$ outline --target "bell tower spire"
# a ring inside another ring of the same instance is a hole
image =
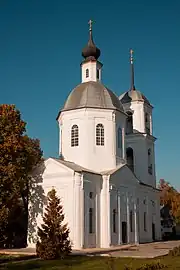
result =
[[[81,64],[82,74],[82,82],[95,81],[100,81],[101,79],[101,71],[102,65],[98,60],[98,59],[100,56],[101,52],[99,48],[97,47],[96,46],[93,40],[92,26],[93,22],[91,19],[90,19],[88,23],[89,25],[89,39],[87,45],[83,48],[82,53],[82,55],[84,59]]]
[[[135,91],[136,89],[135,90],[134,76],[134,63],[133,54],[134,52],[131,48],[130,50],[130,61],[131,75],[131,81],[130,90],[131,90]]]

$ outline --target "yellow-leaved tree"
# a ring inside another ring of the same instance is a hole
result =
[[[1,235],[0,242],[0,246],[9,247],[14,245],[14,238],[21,230],[25,235],[27,230],[28,210],[29,187],[31,179],[31,170],[42,161],[42,152],[40,146],[39,140],[30,138],[26,133],[26,123],[21,118],[20,111],[16,109],[15,105],[10,105],[2,104],[0,107],[0,229]]]
[[[168,205],[171,211],[171,213],[175,220],[177,224],[180,223],[180,194],[170,183],[165,181],[164,179],[160,179],[159,184],[159,186],[158,186],[161,191],[160,194],[160,201],[161,205]]]

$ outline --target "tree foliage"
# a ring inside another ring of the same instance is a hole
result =
[[[15,105],[0,105],[0,220],[4,219],[3,216],[6,217],[6,221],[0,222],[0,231],[4,228],[4,224],[8,224],[5,231],[8,232],[8,227],[11,227],[13,220],[13,213],[18,212],[21,217],[22,211],[26,217],[26,222],[28,217],[28,196],[30,191],[29,188],[29,183],[31,180],[31,171],[37,164],[41,162],[42,158],[42,152],[40,148],[39,140],[29,138],[26,133],[26,124],[21,118],[20,111],[16,109]],[[9,232],[8,235],[4,236],[6,239],[10,239]],[[6,212],[6,215],[4,216],[3,212]]]
[[[176,189],[163,179],[160,179],[159,186],[160,191],[161,189],[160,196],[160,201],[161,205],[166,205],[170,207],[171,213],[175,219],[176,223],[180,223],[180,194]]]
[[[37,254],[40,258],[47,259],[54,259],[61,258],[65,256],[71,252],[71,244],[69,238],[69,229],[67,228],[67,224],[64,223],[64,219],[63,208],[61,204],[60,203],[60,199],[56,196],[56,192],[53,188],[48,194],[48,203],[43,217],[43,221],[42,228],[38,228],[38,234],[39,240],[37,243],[36,251],[37,249]]]

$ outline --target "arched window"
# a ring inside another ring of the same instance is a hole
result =
[[[133,132],[133,121],[132,112],[128,112],[130,111],[126,112],[128,116],[127,115],[126,129],[126,134],[134,133]]]
[[[148,172],[151,176],[152,174],[152,161],[151,150],[149,147],[148,152]]]
[[[101,146],[105,145],[104,144],[104,128],[103,124],[97,124],[96,129],[96,145]]]
[[[90,77],[89,76],[89,69],[86,69],[86,78]]]
[[[79,130],[77,125],[73,125],[71,129],[71,146],[74,147],[79,145]]]
[[[121,150],[122,146],[122,130],[120,126],[118,129],[118,130],[117,134],[118,132],[117,137],[118,137],[117,140],[118,148],[120,148]]]
[[[145,125],[146,133],[149,134],[150,134],[150,117],[148,113],[145,113]]]
[[[133,149],[129,147],[129,148],[126,149],[126,155],[127,163],[131,170],[134,172],[134,158]]]

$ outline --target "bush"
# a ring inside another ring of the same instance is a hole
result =
[[[131,266],[125,265],[124,268],[124,270],[132,270],[133,268]]]
[[[172,257],[176,256],[180,256],[180,246],[179,246],[177,247],[176,247],[171,250],[170,250],[168,255],[170,256],[174,256]]]
[[[140,267],[136,268],[136,270],[155,270],[167,268],[167,265],[163,264],[159,262],[155,262],[151,263],[147,264],[149,263],[145,264],[144,264]]]
[[[60,204],[60,199],[56,196],[56,192],[53,188],[48,194],[48,203],[43,219],[44,224],[42,224],[42,229],[38,227],[38,235],[39,239],[36,246],[36,250],[38,257],[48,260],[49,259],[56,259],[65,257],[67,255],[71,252],[71,244],[69,238],[69,229],[67,228],[67,224],[63,224],[64,218],[63,209],[61,205]]]

